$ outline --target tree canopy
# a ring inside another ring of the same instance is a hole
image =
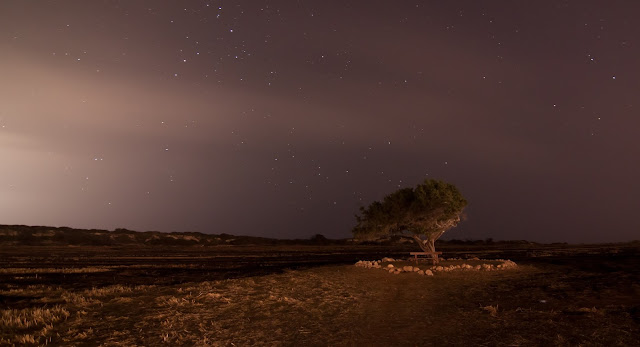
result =
[[[467,204],[466,200],[454,185],[438,180],[428,179],[414,188],[402,188],[386,196],[380,201],[375,201],[367,207],[361,207],[360,215],[356,215],[357,223],[353,230],[354,236],[361,238],[368,238],[394,234],[409,236],[415,240],[424,251],[435,252],[434,243],[444,232],[454,227],[460,222],[464,208]]]

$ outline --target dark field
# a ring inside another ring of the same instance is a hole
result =
[[[637,345],[640,340],[640,261],[638,244],[593,246],[537,245],[452,246],[441,248],[446,258],[512,259],[519,264],[519,268],[500,271],[457,271],[428,277],[410,273],[392,275],[383,270],[358,268],[352,265],[358,260],[406,257],[410,249],[392,249],[376,246],[290,246],[144,247],[122,248],[96,247],[3,247],[0,252],[0,345],[23,344],[80,345],[282,345]]]
[[[343,247],[283,246],[221,246],[208,248],[166,248],[160,247],[138,248],[78,247],[19,247],[1,252],[3,261],[0,267],[0,289],[7,289],[7,286],[21,286],[43,284],[60,286],[71,289],[84,289],[118,284],[135,285],[172,285],[188,282],[197,282],[256,276],[280,272],[286,269],[298,269],[324,265],[351,264],[362,258],[381,258],[389,254],[406,255],[406,252],[390,252],[380,247]],[[46,269],[81,269],[106,270],[74,273],[43,273],[20,276],[1,272],[3,268]]]

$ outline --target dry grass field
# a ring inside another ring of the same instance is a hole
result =
[[[390,274],[386,270],[357,267],[352,264],[312,266],[249,274],[226,279],[195,277],[175,283],[158,280],[147,284],[127,283],[122,276],[104,277],[111,272],[124,271],[153,272],[154,265],[135,263],[98,266],[81,257],[75,267],[37,266],[26,257],[6,257],[12,261],[0,270],[4,280],[0,287],[0,345],[99,345],[106,346],[161,345],[236,346],[259,345],[355,345],[359,346],[420,345],[488,345],[495,346],[564,345],[637,345],[640,337],[640,266],[636,247],[614,251],[566,252],[518,260],[519,267],[500,271],[439,271],[433,276],[422,276],[415,273]],[[191,264],[176,256],[179,261],[162,265],[177,273],[190,269],[201,269],[197,262]],[[87,287],[82,281],[96,283],[91,276],[99,276],[99,286]],[[278,256],[267,257],[270,262],[278,262]]]

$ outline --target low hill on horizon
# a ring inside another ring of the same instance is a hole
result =
[[[0,225],[0,245],[56,246],[73,245],[112,246],[206,246],[233,245],[275,245],[298,244],[344,244],[349,240],[328,240],[321,235],[317,235],[309,239],[286,240],[262,237],[246,236],[237,236],[224,233],[220,234],[206,234],[198,232],[183,232],[135,231],[123,228],[118,228],[112,231],[100,229],[79,229],[67,227],[33,226],[19,225]]]

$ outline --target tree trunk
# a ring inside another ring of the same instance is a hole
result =
[[[416,242],[423,252],[430,252],[430,251],[425,244],[426,240],[422,240],[419,235],[412,235],[412,239]]]
[[[435,239],[429,238],[428,239],[424,241],[426,246],[429,250],[429,252],[435,252]]]
[[[423,240],[419,236],[415,235],[412,236],[413,239],[419,246],[424,252],[435,252],[435,244],[434,244],[438,237],[434,237],[431,235],[427,236],[427,239]],[[441,235],[436,235],[439,236]]]
[[[425,240],[421,239],[419,235],[414,235],[412,236],[413,240],[417,243],[424,253],[425,252],[430,253],[434,253],[435,251],[435,242],[443,233],[444,232],[439,232],[439,233],[427,235]],[[437,263],[437,259],[435,254],[433,254],[434,262],[435,263]]]

